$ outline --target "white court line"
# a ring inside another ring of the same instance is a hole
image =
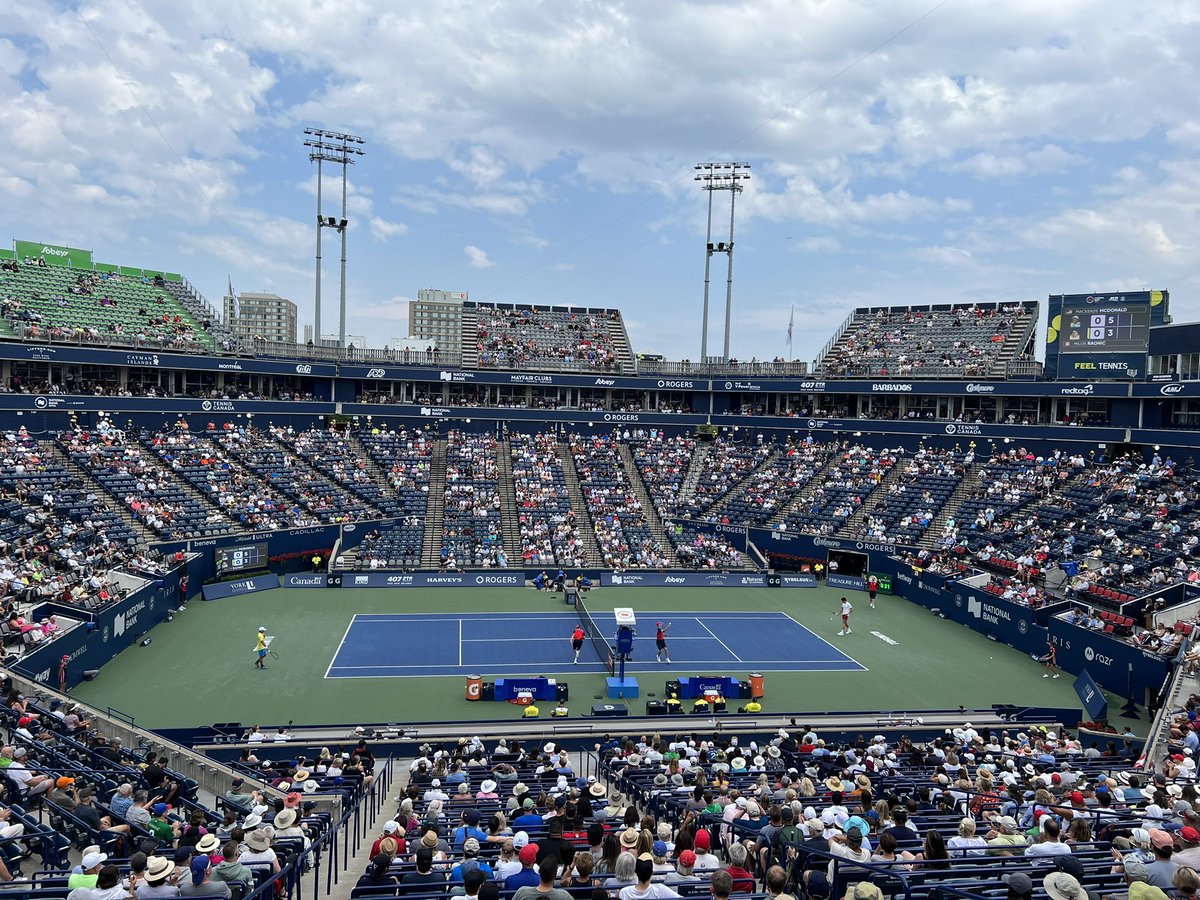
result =
[[[458,617],[474,621],[554,621],[573,620],[578,618],[572,611],[548,615],[535,615],[519,611],[514,611],[506,614],[492,615],[467,613],[430,616],[426,614],[359,614],[355,617],[368,621],[379,621],[402,620],[406,622],[421,621],[451,621]],[[776,619],[782,616],[791,618],[782,612],[770,613],[746,614],[723,610],[705,614],[712,618],[735,618],[739,620],[767,620]],[[682,615],[683,611],[641,611],[640,615],[650,618],[669,618],[674,615]],[[602,610],[599,615],[611,614],[613,610]]]
[[[332,657],[329,665],[323,678],[329,678],[329,672],[333,669],[333,665],[345,642],[349,632],[355,623],[358,614],[354,614],[351,619]]]
[[[561,641],[565,643],[570,643],[569,638],[565,639],[560,637],[527,637],[513,638],[523,643],[533,641]],[[684,636],[670,638],[670,642],[692,640],[710,642],[712,638],[704,636]],[[462,643],[494,643],[498,638],[487,638],[473,639],[463,638]]]
[[[736,661],[740,663],[743,662],[729,647],[698,618],[693,619],[718,642],[734,659]]]
[[[347,669],[446,669],[455,667],[445,664],[417,664],[401,665],[379,664],[364,664],[362,665],[349,665],[332,667],[336,670]],[[690,659],[674,660],[670,663],[654,664],[658,666],[675,666],[696,664],[701,665],[711,665],[712,661],[708,657],[699,659]],[[763,660],[767,663],[827,663],[838,661],[825,659],[809,660],[781,659],[783,660]],[[635,670],[648,673],[661,672],[662,668],[649,668]],[[550,665],[574,665],[568,661],[550,662]],[[545,664],[536,663],[530,664],[530,668],[545,668]],[[584,663],[586,665],[603,667],[603,663]],[[445,673],[449,678],[461,674],[457,672]],[[836,670],[818,670],[807,669],[798,671],[838,671]],[[856,665],[855,661],[847,660]]]
[[[459,666],[461,667],[463,663],[463,620],[460,616],[458,620],[458,652]]]
[[[780,613],[783,615],[813,636],[813,637],[822,642],[839,653],[844,657],[859,666],[862,671],[870,671],[870,669],[852,657],[838,646],[821,637],[787,613]]]
[[[395,678],[433,678],[460,677],[463,672],[453,672],[425,673],[404,671],[393,674],[377,675],[356,675],[334,676],[334,679]],[[529,677],[541,674],[545,671],[544,667],[532,667],[526,672],[498,672],[489,674],[489,678]],[[859,671],[844,666],[836,668],[812,668],[799,670],[787,669],[769,669],[766,671],[788,673],[793,671],[802,673],[845,672]],[[606,673],[607,669],[598,663],[586,663],[577,667],[572,666],[571,671],[562,673],[599,674]],[[418,667],[354,666],[339,667],[339,670],[362,669],[373,670],[389,668],[433,668],[433,666]],[[646,675],[662,674],[662,669],[627,668],[628,673]],[[831,660],[784,660],[779,661],[787,664],[808,662],[829,663]],[[709,664],[712,660],[686,660],[681,664]]]

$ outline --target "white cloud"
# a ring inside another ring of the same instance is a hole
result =
[[[462,249],[468,260],[468,264],[473,268],[480,269],[491,267],[495,265],[494,261],[490,259],[486,251],[474,245],[468,245]]]
[[[408,233],[408,226],[402,223],[390,222],[378,216],[372,216],[369,220],[370,233],[376,240],[385,243],[393,237],[403,236]]]

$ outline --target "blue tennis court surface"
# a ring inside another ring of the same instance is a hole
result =
[[[590,642],[585,642],[578,666],[573,664],[570,636],[578,620],[574,612],[473,614],[355,614],[326,672],[326,678],[429,676],[480,674],[490,677],[576,672],[600,673],[607,671]],[[640,630],[628,672],[707,671],[735,668],[739,671],[862,671],[866,668],[784,613],[707,612],[700,616],[638,611]],[[673,623],[667,640],[672,663],[656,662],[653,623],[659,619]],[[596,611],[598,622],[616,628],[612,612]]]

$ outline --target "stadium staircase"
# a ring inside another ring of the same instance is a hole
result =
[[[610,336],[613,350],[619,371],[626,372],[632,372],[636,370],[634,355],[632,351],[627,329],[623,316],[620,316],[617,321],[609,320],[607,324],[607,330]]]
[[[116,498],[92,477],[90,473],[77,463],[54,441],[38,442],[47,455],[57,460],[63,468],[90,490],[107,509],[114,513],[123,521],[130,525],[142,543],[163,540],[133,515],[120,499]]]
[[[808,496],[818,487],[824,483],[831,470],[836,467],[844,459],[844,454],[839,451],[831,452],[826,461],[813,475],[809,482],[786,503],[779,507],[768,523],[768,527],[776,526],[784,522],[788,516],[802,506]]]
[[[628,445],[622,441],[615,444],[626,475],[628,484],[641,505],[648,529],[664,551],[668,550],[674,555],[674,543],[668,535],[661,518],[643,481],[637,464]]]
[[[429,485],[422,553],[422,565],[429,568],[437,568],[440,564],[440,553],[442,548],[445,500],[447,458],[447,440],[439,437],[434,443],[430,459],[429,476]]]
[[[365,465],[365,470],[375,485],[386,495],[394,494],[395,491],[387,479],[387,475],[374,459],[354,432],[347,430],[346,437],[348,444],[354,451],[356,455]]]
[[[703,474],[705,467],[704,463],[711,450],[711,445],[707,443],[700,444],[698,443],[687,473],[681,485],[678,500],[678,507],[682,507],[694,497],[699,481]]]
[[[844,521],[837,531],[847,534],[854,534],[866,519],[869,511],[873,511],[880,499],[886,497],[888,489],[901,479],[904,462],[904,456],[898,456],[896,462],[870,492],[864,495],[862,502],[856,510]]]
[[[519,527],[520,514],[517,506],[512,469],[511,443],[506,433],[497,446],[497,460],[498,490],[501,500],[501,527],[506,553],[509,557],[510,567],[519,565],[522,545]]]
[[[219,314],[214,305],[204,298],[190,281],[185,279],[181,282],[166,282],[165,286],[168,292],[200,323],[209,322],[208,332],[218,341],[231,338],[232,334],[227,328],[219,323]]]
[[[587,503],[582,491],[573,455],[568,444],[561,441],[556,441],[555,449],[561,465],[571,507],[576,512],[580,535],[585,553],[585,565],[590,566],[600,566],[601,557]]]
[[[461,363],[464,368],[478,368],[478,311],[472,307],[463,307],[462,312],[460,338]]]
[[[977,458],[967,469],[960,483],[917,543],[920,547],[933,548],[941,537],[946,524],[952,518],[956,519],[965,501],[972,495],[979,485],[979,473],[984,467],[985,461]]]
[[[743,495],[745,489],[757,475],[774,464],[781,454],[780,447],[773,447],[767,457],[756,467],[744,477],[738,481],[724,494],[714,502],[704,514],[707,519],[715,516],[719,518],[732,500]]]
[[[1030,348],[1035,339],[1038,322],[1038,316],[1029,317],[1022,327],[1008,334],[1004,345],[989,367],[987,374],[987,378],[1003,378],[1007,376],[1009,367],[1012,363],[1026,348]]]

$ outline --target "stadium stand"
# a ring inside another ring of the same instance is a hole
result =
[[[587,371],[624,371],[632,368],[627,338],[620,312],[616,310],[577,310],[555,307],[472,304],[464,308],[464,364],[487,368],[577,369]],[[469,345],[468,329],[474,329],[473,344]]]
[[[577,515],[571,507],[563,467],[558,454],[558,439],[552,434],[539,433],[535,435],[509,434],[514,490],[524,561],[532,565],[554,565],[575,569],[584,563],[585,551]]]
[[[127,338],[134,346],[165,350],[211,350],[214,346],[213,338],[166,288],[165,282],[147,277],[135,278],[116,273],[79,271],[66,267],[22,264],[0,270],[0,316],[6,323],[6,335],[20,338],[54,340],[81,339],[85,342],[103,343],[111,336]]]
[[[1037,303],[979,303],[975,304],[863,308],[854,311],[822,355],[816,371],[824,376],[881,378],[946,377],[985,378],[1005,375],[1005,365],[1030,344],[1037,319]]]
[[[507,560],[502,529],[498,483],[497,440],[489,434],[472,434],[459,430],[451,430],[446,437],[446,467],[442,539],[440,551],[440,565],[446,568],[465,566],[507,566]]]

